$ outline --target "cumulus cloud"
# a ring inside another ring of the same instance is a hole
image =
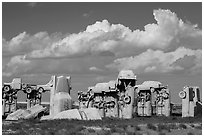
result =
[[[153,50],[149,49],[145,52],[133,57],[128,57],[116,59],[112,64],[107,65],[108,68],[120,70],[125,69],[129,69],[133,70],[137,73],[156,72],[163,73],[175,71],[180,70],[184,70],[188,68],[188,70],[201,70],[202,65],[201,56],[202,53],[200,49],[196,50],[193,50],[182,47],[181,47],[171,52],[166,52],[166,53],[160,50]],[[180,65],[182,64],[177,62],[180,61],[178,60],[183,61],[183,64],[191,64],[190,66],[188,65]],[[185,61],[186,57],[191,57],[191,60],[186,60]]]
[[[91,16],[93,12],[94,11],[91,11],[84,13],[81,15],[85,18],[87,18]]]
[[[33,35],[31,35],[25,32],[23,32],[18,35],[14,37],[9,41],[7,41],[4,39],[2,40],[2,44],[3,56],[10,56],[21,55],[28,54],[31,52],[38,50],[46,51],[46,48],[50,47],[50,44],[51,46],[53,42],[58,41],[59,41],[62,36],[60,33],[55,33],[50,36],[49,36],[47,32],[39,32]]]
[[[138,30],[131,30],[127,27],[121,24],[110,24],[107,20],[99,21],[92,25],[88,25],[85,31],[76,34],[72,34],[59,41],[55,42],[48,47],[43,49],[35,50],[28,56],[32,58],[55,57],[62,57],[83,56],[91,54],[100,54],[101,52],[108,51],[113,53],[117,57],[134,55],[138,51],[142,49],[146,49],[150,48],[152,49],[171,50],[175,50],[178,46],[182,45],[183,46],[182,42],[188,38],[190,44],[191,41],[197,42],[201,48],[202,34],[201,29],[198,29],[196,25],[187,24],[177,17],[177,15],[169,10],[163,10],[159,9],[152,12],[157,23],[155,24],[148,24],[144,27],[144,31]],[[189,45],[186,42],[185,45]],[[124,54],[124,49],[126,51]]]
[[[2,70],[3,68],[3,76],[10,76],[17,73],[27,73],[25,72],[29,69],[31,61],[25,59],[25,56],[19,55],[20,56],[15,56],[11,58],[9,62],[4,66],[3,66]]]
[[[10,59],[6,60],[5,61],[2,67],[3,67],[3,72],[6,73],[2,76],[12,76],[10,75],[17,76],[21,76],[27,74],[31,75],[32,74],[36,75],[37,74],[68,74],[66,75],[75,74],[85,74],[100,73],[102,76],[105,72],[103,70],[106,64],[111,62],[112,60],[109,59],[112,58],[108,56],[98,57],[94,57],[74,58],[60,58],[56,59],[52,58],[40,59],[29,59],[24,56],[20,55],[19,56],[15,56]]]
[[[103,71],[101,69],[94,66],[89,68],[90,71],[94,71],[98,72],[99,71]]]
[[[115,60],[111,65],[106,59],[102,60],[104,66],[108,64],[107,68],[121,69],[125,68],[134,70],[140,72],[171,72],[177,70],[183,70],[188,68],[188,70],[196,73],[200,72],[202,56],[201,47],[202,49],[202,31],[197,26],[186,23],[177,17],[177,15],[169,10],[158,9],[153,11],[153,15],[156,23],[146,25],[143,30],[132,30],[121,24],[112,24],[108,22],[108,20],[97,21],[93,24],[86,27],[85,31],[64,35],[57,33],[49,35],[47,32],[39,32],[33,35],[23,32],[16,36],[10,40],[3,39],[2,42],[3,59],[8,57],[12,58],[8,62],[4,61],[3,70],[3,76],[9,76],[14,74],[35,73],[55,73],[78,72],[85,70],[88,72],[98,72],[100,69],[94,66],[101,66],[96,64],[98,61],[88,61],[90,60],[83,61],[83,59],[88,57],[92,58],[108,56],[111,57],[110,61]],[[190,62],[192,59],[193,64],[189,65],[185,62]],[[177,48],[182,46],[184,48]],[[191,58],[186,58],[187,56]]]
[[[85,70],[86,70],[87,67],[85,63],[82,59],[81,61],[78,59],[61,59],[57,60],[53,59],[35,60],[29,60],[24,57],[26,56],[23,56],[19,55],[21,56],[16,56],[12,57],[8,63],[3,67],[3,72],[6,74],[3,76],[10,76],[12,75],[17,76],[25,74],[61,74],[74,73],[78,72],[79,73]]]

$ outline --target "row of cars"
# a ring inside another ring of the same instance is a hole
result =
[[[29,108],[33,105],[32,104],[40,103],[41,101],[43,91],[44,92],[49,91],[52,86],[52,80],[48,83],[44,85],[39,85],[23,83],[22,82],[21,78],[14,78],[11,83],[5,83],[3,84],[2,93],[2,115],[5,115],[12,112],[16,111],[17,101],[17,94],[19,91],[23,91],[26,95],[27,93],[27,108]]]
[[[78,92],[78,98],[79,108],[97,108],[101,117],[116,117],[130,119],[135,115],[140,116],[150,116],[154,115],[161,116],[170,116],[172,111],[171,100],[170,101],[171,96],[168,87],[157,81],[144,81],[141,85],[137,85],[137,79],[135,74],[130,70],[121,70],[116,80],[113,80],[106,83],[97,83],[94,87],[89,87],[87,91],[85,92],[82,91]],[[50,91],[50,114],[54,113],[55,108],[61,108],[60,101],[64,96],[61,91],[66,92],[70,95],[67,100],[70,102],[71,96],[70,97],[71,84],[70,77],[61,77],[52,76],[51,80],[47,84],[43,85],[26,84],[22,82],[20,78],[16,78],[10,83],[4,83],[2,91],[2,100],[3,104],[2,109],[3,115],[10,113],[16,110],[17,100],[17,94],[20,90],[27,94],[27,108],[31,108],[32,104],[40,104],[42,95],[43,92]],[[182,100],[182,117],[193,117],[198,106],[202,106],[199,87],[186,86],[179,94],[179,96]],[[68,107],[70,104],[68,102]]]
[[[116,80],[113,80],[106,83],[98,83],[94,86],[89,88],[87,92],[79,91],[78,94],[79,108],[85,108],[94,107],[98,109],[100,113],[101,117],[113,117],[126,118],[131,119],[134,115],[141,116],[146,116],[159,115],[170,116],[170,93],[168,87],[157,81],[146,81],[140,85],[135,84],[137,83],[136,75],[130,70],[121,70]]]
[[[71,85],[71,77],[59,76],[58,77],[54,75],[53,77],[52,75],[50,82],[44,85],[38,85],[24,84],[20,82],[22,81],[18,81],[18,84],[17,84],[17,80],[15,80],[11,83],[6,83],[5,82],[4,87],[8,86],[11,88],[8,92],[4,92],[4,94],[6,94],[15,90],[18,91],[24,91],[27,95],[27,109],[21,109],[16,110],[17,100],[16,102],[16,97],[11,104],[9,104],[7,98],[3,98],[3,114],[7,113],[6,120],[15,120],[24,119],[39,118],[44,117],[41,119],[51,119],[56,115],[61,112],[67,110],[72,109],[72,103],[73,105],[72,99],[70,95]],[[41,103],[41,97],[42,93],[48,91],[50,92],[49,113],[47,107],[43,106]],[[26,85],[25,88],[22,88],[23,85]],[[19,85],[18,86],[18,88],[14,86],[14,85]],[[11,108],[16,108],[12,110]]]
[[[12,90],[20,91],[20,90],[25,92],[26,93],[30,93],[36,91],[40,93],[44,92],[51,89],[49,88],[52,86],[52,82],[51,81],[48,83],[44,85],[40,85],[32,84],[22,83],[22,82],[21,78],[14,78],[12,82],[10,83],[4,83],[2,91],[5,93],[6,93]]]
[[[176,105],[171,102],[171,95],[168,86],[164,86],[161,82],[155,81],[144,81],[141,85],[137,85],[137,80],[135,74],[130,70],[121,70],[116,80],[112,80],[106,83],[97,83],[94,87],[89,87],[87,91],[84,92],[79,90],[78,94],[79,108],[85,108],[94,107],[98,109],[100,113],[101,117],[111,117],[128,118],[132,118],[134,115],[139,116],[150,116],[154,115],[161,116],[169,116],[173,114],[175,110]],[[179,113],[184,117],[193,117],[202,112],[202,104],[200,96],[201,91],[200,91],[199,87],[193,86],[185,86],[181,92],[177,93],[180,98],[182,103],[178,105],[181,106],[181,110]]]

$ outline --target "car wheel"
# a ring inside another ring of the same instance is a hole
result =
[[[5,85],[3,88],[3,92],[7,92],[11,90],[9,89],[11,89],[9,85]]]
[[[186,92],[184,91],[182,91],[179,93],[179,97],[183,99],[186,97]]]
[[[32,91],[32,88],[31,87],[27,87],[26,90],[26,91],[29,95]]]

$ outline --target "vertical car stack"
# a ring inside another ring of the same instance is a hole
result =
[[[190,86],[185,86],[181,92],[179,92],[179,96],[182,100],[182,117],[194,117],[196,113],[197,115],[200,109],[201,113],[202,111],[202,106],[200,96],[200,91],[198,87]]]

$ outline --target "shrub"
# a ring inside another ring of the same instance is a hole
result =
[[[102,134],[105,135],[110,135],[111,133],[111,131],[110,130],[106,130],[102,129]]]
[[[127,126],[128,125],[123,124],[119,124],[121,125],[118,125],[118,127],[124,129],[125,130]]]
[[[91,129],[86,129],[89,131],[87,132],[94,133],[95,131],[95,130],[90,128]]]
[[[125,131],[129,132],[127,133],[130,134],[135,132],[135,127],[131,125],[127,126],[127,127]]]
[[[172,123],[168,125],[169,127],[169,129],[178,129],[178,126],[176,124]]]
[[[162,124],[158,124],[158,131],[161,132],[163,130],[168,130],[166,131],[170,132],[170,129],[168,125]]]
[[[187,135],[195,135],[191,132],[188,132]]]
[[[200,126],[195,126],[196,129],[201,129],[202,131],[202,125],[198,125]]]
[[[142,129],[140,127],[136,125],[135,128],[136,131],[140,131]]]
[[[82,126],[78,126],[74,129],[77,131],[81,131],[85,129],[86,128]]]
[[[190,125],[192,128],[196,126],[193,124]]]
[[[113,133],[117,131],[115,126],[114,126],[110,128],[112,134]]]
[[[154,125],[150,123],[148,123],[147,126],[147,128],[155,131],[156,129],[157,131],[157,127]]]
[[[173,120],[175,121],[179,119],[176,117],[172,117],[172,121]]]
[[[115,127],[114,131],[115,129],[115,133],[116,132],[120,134],[123,134],[125,132],[122,128],[118,127]]]
[[[179,127],[185,129],[188,127],[184,124],[179,124]]]

